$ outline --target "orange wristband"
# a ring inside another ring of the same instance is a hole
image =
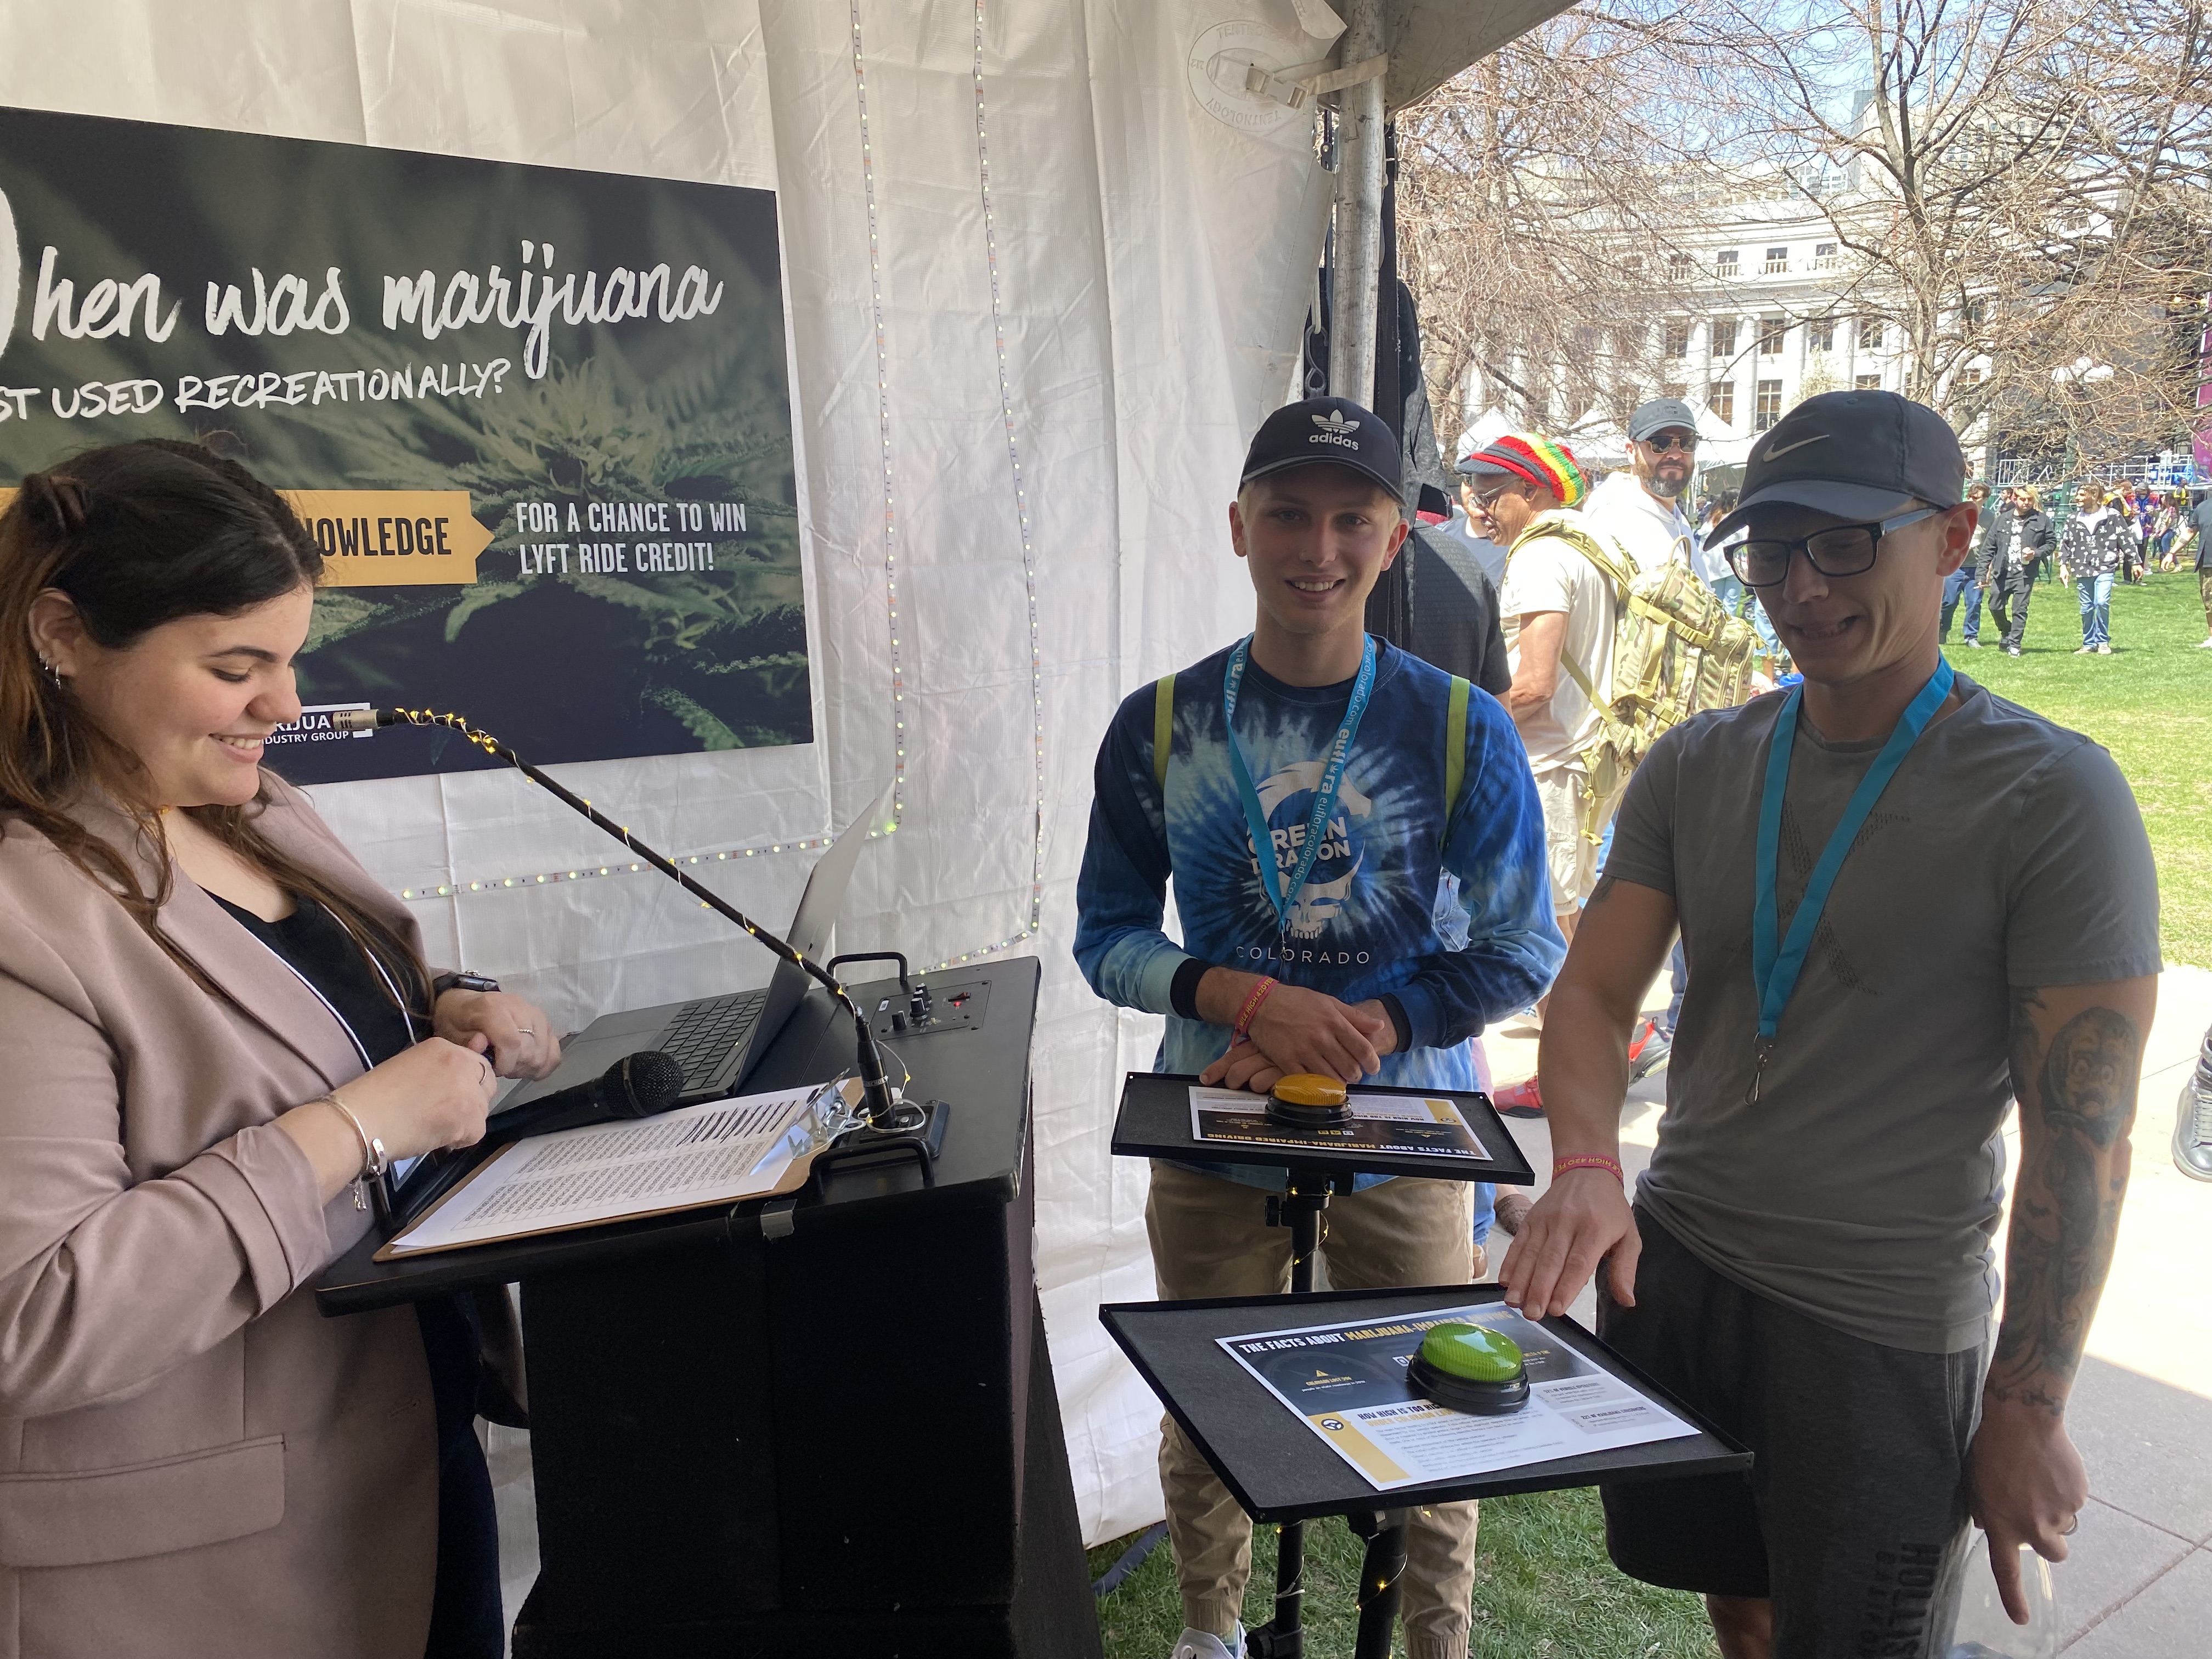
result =
[[[1595,1169],[1609,1172],[1626,1187],[1625,1173],[1620,1161],[1610,1157],[1592,1154],[1561,1156],[1554,1158],[1551,1177],[1554,1182],[1565,1172],[1579,1169]]]
[[[1268,977],[1261,980],[1248,997],[1239,1013],[1232,1031],[1232,1046],[1248,1040],[1249,1029],[1260,1007],[1278,984],[1275,979]]]

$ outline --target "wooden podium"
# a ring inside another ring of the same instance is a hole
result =
[[[951,1116],[932,1185],[909,1163],[831,1172],[823,1191],[381,1264],[373,1235],[331,1269],[317,1289],[325,1312],[336,1316],[453,1290],[520,1282],[542,1571],[515,1623],[516,1659],[677,1659],[830,1653],[921,1659],[1094,1659],[1101,1651],[1033,1274],[1028,1056],[1040,969],[1033,957],[935,977],[992,981],[981,1024],[893,1040],[915,1097],[948,1102]],[[776,1041],[748,1091],[824,1081],[852,1064],[851,1028],[817,990]],[[897,988],[896,981],[852,988],[862,1007]]]

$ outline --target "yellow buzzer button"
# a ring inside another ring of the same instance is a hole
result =
[[[1271,1091],[1274,1098],[1291,1105],[1319,1108],[1344,1106],[1347,1100],[1346,1085],[1338,1079],[1314,1074],[1291,1074],[1279,1079]]]

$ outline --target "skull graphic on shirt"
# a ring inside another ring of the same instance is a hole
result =
[[[1288,937],[1305,941],[1317,938],[1342,911],[1365,855],[1352,826],[1371,814],[1373,801],[1346,781],[1340,785],[1336,813],[1332,817],[1331,830],[1341,826],[1349,861],[1342,874],[1328,880],[1308,879],[1294,898],[1287,921]],[[1272,820],[1274,808],[1291,796],[1318,788],[1326,762],[1315,760],[1295,763],[1269,775],[1256,787],[1261,811]],[[1285,877],[1297,862],[1294,848],[1286,862],[1279,855],[1278,868]],[[1344,863],[1344,859],[1327,860],[1317,858],[1312,874],[1318,877],[1326,863]]]

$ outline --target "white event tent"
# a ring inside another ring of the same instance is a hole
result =
[[[1313,104],[1249,89],[1243,71],[1336,62],[1322,0],[75,0],[0,8],[0,104],[775,190],[786,279],[816,740],[812,744],[563,767],[562,778],[673,854],[757,849],[705,878],[749,912],[787,918],[817,845],[896,779],[896,830],[865,852],[838,948],[901,947],[920,963],[1033,952],[1044,964],[1034,1054],[1039,1272],[1085,1536],[1096,1541],[1157,1517],[1156,1403],[1102,1338],[1095,1305],[1152,1294],[1141,1215],[1145,1171],[1106,1150],[1120,1074],[1151,1065],[1158,1022],[1102,1006],[1076,974],[1068,951],[1096,744],[1119,698],[1249,627],[1250,592],[1227,549],[1224,507],[1248,435],[1288,386],[1331,194],[1313,145]],[[465,890],[415,903],[436,958],[496,973],[574,1028],[599,1012],[764,981],[770,959],[650,874],[541,885],[533,878],[605,856],[599,834],[508,772],[322,787],[319,805],[394,889]],[[1388,101],[1395,107],[1555,9],[1558,0],[1392,0]]]

